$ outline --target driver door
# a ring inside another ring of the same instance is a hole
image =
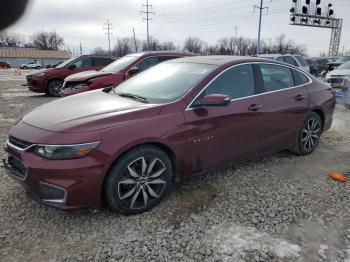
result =
[[[186,124],[187,136],[187,149],[192,172],[196,172],[216,166],[228,161],[254,158],[259,155],[259,151],[263,137],[260,128],[261,115],[259,111],[263,105],[262,99],[256,92],[253,69],[252,64],[245,64],[232,67],[226,70],[222,73],[202,91],[194,103],[209,94],[223,94],[229,96],[232,100],[228,106],[211,106],[195,108],[190,107],[184,112]]]

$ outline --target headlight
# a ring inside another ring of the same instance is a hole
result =
[[[331,77],[329,72],[328,74],[327,72],[326,77],[326,79],[329,79]]]
[[[72,88],[76,89],[85,88],[89,87],[89,83],[81,83],[76,85]]]
[[[35,74],[31,75],[34,77],[40,77],[45,75],[45,72],[40,72]]]
[[[100,144],[100,140],[96,142],[86,143],[82,144],[66,145],[37,145],[35,149],[35,154],[36,154],[45,158],[58,160],[79,158],[87,156],[90,153]]]

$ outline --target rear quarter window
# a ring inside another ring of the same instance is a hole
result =
[[[270,64],[260,64],[260,69],[263,80],[263,81],[265,92],[268,92],[280,90],[294,86],[294,80],[292,72],[288,67]]]
[[[302,73],[296,70],[292,70],[294,78],[295,86],[303,85],[308,83],[309,82],[309,78],[307,77]]]

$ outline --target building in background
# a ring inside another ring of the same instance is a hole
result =
[[[47,66],[56,64],[56,63],[70,58],[71,54],[67,51],[55,50],[40,50],[29,48],[12,48],[6,47],[4,48],[0,48],[0,61],[9,63],[12,67],[16,67],[28,62],[33,61],[39,61],[43,67],[47,67]]]

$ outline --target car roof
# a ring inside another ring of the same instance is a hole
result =
[[[215,55],[213,56],[194,56],[179,58],[174,60],[170,60],[169,62],[184,63],[188,63],[207,64],[221,66],[229,64],[236,64],[250,62],[263,62],[281,64],[286,64],[277,62],[267,59],[257,57],[241,56],[227,56],[223,55],[221,56]]]
[[[130,53],[126,55],[131,56],[139,56],[137,57],[145,56],[151,56],[170,55],[190,56],[194,56],[198,54],[188,52],[180,51],[144,51],[146,52]]]

